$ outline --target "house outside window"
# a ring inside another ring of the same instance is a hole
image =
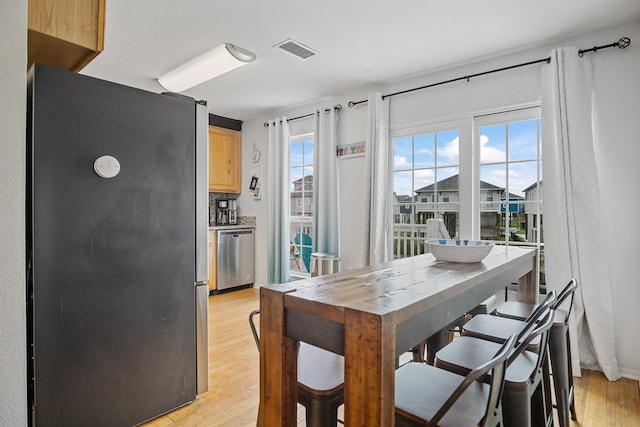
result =
[[[314,167],[313,162],[314,134],[303,134],[290,137],[290,192],[291,207],[290,218],[290,234],[292,246],[291,272],[292,276],[309,276],[308,266],[311,250],[311,237],[313,233],[313,181]]]

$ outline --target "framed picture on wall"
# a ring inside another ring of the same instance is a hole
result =
[[[258,177],[256,176],[252,176],[249,188],[251,191],[255,191],[257,187],[258,183]]]

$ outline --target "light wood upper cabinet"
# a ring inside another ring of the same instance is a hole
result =
[[[214,192],[235,193],[240,193],[242,186],[242,176],[241,172],[242,150],[241,132],[209,125],[209,190]]]
[[[73,71],[79,71],[104,49],[105,0],[28,0],[28,68],[35,62],[49,65]]]

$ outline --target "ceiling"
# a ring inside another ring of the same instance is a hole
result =
[[[105,49],[81,73],[156,92],[164,91],[156,81],[158,77],[198,55],[223,43],[232,43],[257,54],[257,61],[185,91],[184,94],[208,101],[210,113],[241,120],[248,120],[286,108],[336,96],[360,93],[377,86],[445,67],[480,59],[522,47],[533,47],[640,18],[640,0],[398,0],[227,0],[106,0]],[[316,51],[317,55],[304,61],[273,46],[290,38]]]

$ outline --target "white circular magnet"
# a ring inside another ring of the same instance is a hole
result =
[[[94,170],[99,177],[106,178],[112,178],[119,174],[120,170],[120,164],[118,160],[114,157],[109,155],[105,155],[98,158],[94,161]]]

